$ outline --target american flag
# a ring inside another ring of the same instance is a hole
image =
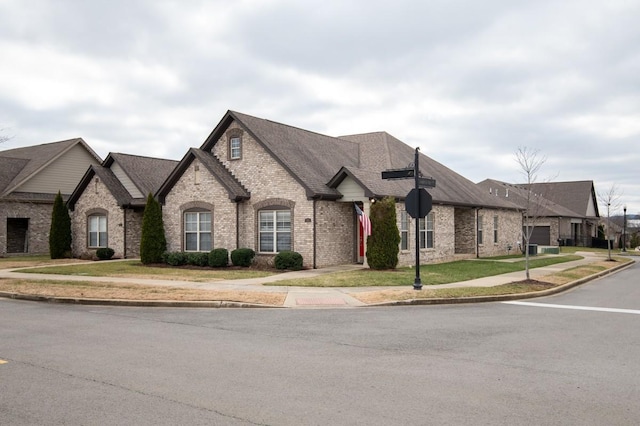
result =
[[[365,235],[370,236],[371,234],[371,222],[368,216],[359,208],[357,204],[354,204],[355,209],[357,214],[358,214],[360,222],[363,228],[363,231]]]

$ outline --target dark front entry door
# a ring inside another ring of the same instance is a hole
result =
[[[7,218],[7,253],[28,253],[29,218]]]

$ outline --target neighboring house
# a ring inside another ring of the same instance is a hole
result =
[[[156,194],[163,207],[163,217],[169,251],[205,251],[219,247],[229,249],[247,247],[256,250],[258,261],[270,263],[277,252],[293,249],[303,256],[305,267],[320,267],[365,261],[366,243],[354,207],[355,202],[369,215],[371,203],[388,196],[396,198],[397,219],[400,235],[400,265],[411,265],[415,259],[415,222],[406,213],[403,200],[414,185],[413,180],[382,180],[382,170],[406,167],[414,161],[414,149],[385,132],[346,136],[335,138],[229,110],[199,149],[190,149]],[[421,261],[443,261],[457,258],[505,254],[521,233],[522,217],[516,206],[506,200],[491,196],[470,181],[428,157],[420,153],[420,169],[423,175],[435,178],[438,185],[429,191],[433,199],[433,211],[420,222],[419,237]]]
[[[67,204],[72,212],[72,228],[73,240],[72,247],[74,256],[90,258],[94,256],[97,249],[101,247],[111,247],[114,251],[114,257],[139,257],[142,220],[147,195],[155,193],[176,165],[177,161],[116,153],[110,153],[101,165],[92,165],[86,172],[69,198]]]
[[[95,152],[80,138],[26,147],[0,151],[0,256],[21,253],[49,253],[49,236],[53,203],[59,191],[65,200],[73,190],[88,167],[93,164],[99,164],[101,160]]]
[[[592,246],[592,238],[597,237],[597,228],[599,221],[598,206],[593,181],[575,181],[573,182],[556,182],[533,184],[529,199],[529,217],[534,220],[534,227],[529,244],[548,245]],[[490,179],[477,184],[490,195],[510,201],[520,207],[524,214],[527,209],[528,184],[512,184]]]

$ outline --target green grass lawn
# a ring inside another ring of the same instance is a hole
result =
[[[525,270],[525,258],[519,261],[503,262],[489,259],[483,260],[467,260],[436,264],[422,265],[420,269],[421,281],[423,285],[433,285],[464,281],[507,273]],[[389,286],[403,286],[413,283],[415,279],[415,270],[411,268],[399,268],[394,270],[380,271],[368,269],[340,273],[336,273],[309,278],[292,280],[282,280],[264,285],[284,286],[338,287]],[[554,256],[534,258],[530,259],[530,268],[534,268],[582,259],[576,255],[568,255],[566,256]]]

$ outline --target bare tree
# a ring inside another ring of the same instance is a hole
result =
[[[599,202],[607,207],[607,215],[605,233],[605,238],[607,239],[608,255],[608,260],[612,261],[611,252],[611,231],[613,227],[611,225],[611,211],[615,212],[619,210],[621,206],[620,197],[621,199],[621,194],[615,184],[612,184],[609,189],[602,192],[598,192],[598,198]]]
[[[8,141],[12,137],[1,134],[7,129],[2,128],[4,129],[0,129],[0,144]]]
[[[534,192],[534,185],[537,181],[539,172],[546,161],[546,156],[540,155],[539,150],[525,147],[519,147],[516,152],[516,160],[520,168],[525,180],[524,190],[526,199],[525,204],[525,210],[523,213],[523,237],[525,256],[525,264],[526,280],[530,279],[529,261],[530,259],[529,247],[532,234],[544,208],[547,200],[539,194]]]

